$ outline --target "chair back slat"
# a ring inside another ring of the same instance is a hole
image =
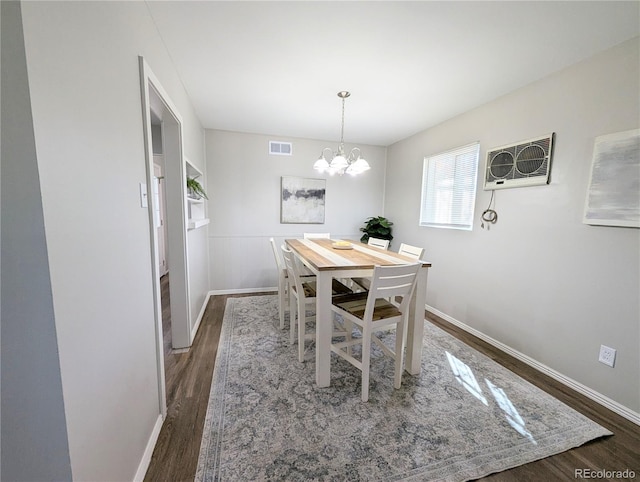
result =
[[[295,256],[291,250],[282,244],[281,249],[283,256],[285,266],[289,279],[294,281],[294,285],[296,292],[303,296],[304,294],[302,283]]]
[[[270,238],[270,242],[278,270],[281,271],[285,269],[285,267],[278,253],[278,251],[274,238]]]
[[[295,261],[294,256],[292,251],[288,249],[285,245],[281,245],[281,250],[283,257],[285,268],[290,278],[296,280],[295,271]]]
[[[398,253],[407,256],[412,257],[416,259],[421,259],[424,253],[424,248],[417,247],[413,246],[403,243],[401,243]]]
[[[383,249],[388,249],[389,245],[389,240],[386,240],[377,238],[369,237],[368,240],[367,244],[371,246],[377,247]]]

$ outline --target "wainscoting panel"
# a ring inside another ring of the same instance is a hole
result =
[[[277,275],[276,266],[269,240],[273,236],[278,247],[288,238],[302,238],[302,232],[286,235],[242,236],[209,236],[210,282],[210,290],[216,292],[223,290],[242,290],[277,286]],[[332,237],[348,239],[360,239],[360,234],[339,234],[332,234]]]

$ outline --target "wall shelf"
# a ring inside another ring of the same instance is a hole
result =
[[[190,230],[196,229],[209,224],[209,220],[206,216],[205,211],[206,204],[205,199],[189,197],[188,192],[186,196],[187,212],[188,216],[187,225],[187,229]],[[185,168],[186,176],[189,178],[195,179],[203,176],[202,172],[185,158]]]
[[[196,229],[209,224],[210,220],[207,218],[200,218],[202,219],[193,220],[189,220],[188,225],[188,230],[191,230]]]

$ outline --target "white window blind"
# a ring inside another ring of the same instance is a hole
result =
[[[473,219],[475,202],[477,170],[479,153],[479,143],[475,143],[432,156],[424,158],[421,211],[420,218],[420,225],[424,226],[471,230],[473,225]]]

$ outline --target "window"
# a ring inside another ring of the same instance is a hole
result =
[[[475,143],[439,154],[424,159],[421,209],[420,218],[420,226],[436,227],[471,230],[473,225],[473,218],[475,202],[477,169],[479,153],[479,143]]]

